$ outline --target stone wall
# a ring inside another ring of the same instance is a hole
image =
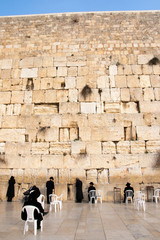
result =
[[[83,182],[84,194],[87,200],[86,190],[89,182],[93,181],[96,187],[103,190],[103,199],[108,201],[113,200],[113,187],[119,187],[124,188],[126,182],[130,181],[135,189],[139,189],[148,185],[159,186],[160,180],[160,74],[160,30],[159,25],[160,11],[150,11],[146,12],[111,12],[77,13],[7,17],[0,17],[0,154],[0,199],[5,200],[8,179],[14,174],[16,181],[16,199],[21,199],[23,191],[35,183],[45,194],[45,181],[52,175],[55,179],[56,187],[55,191],[59,193],[63,191],[65,199],[74,199],[74,188],[75,178],[79,177]]]

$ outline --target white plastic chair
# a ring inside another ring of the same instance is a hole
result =
[[[128,204],[128,200],[130,200],[132,204],[133,192],[132,190],[126,190],[125,194],[126,200],[126,202],[125,200],[126,204]]]
[[[142,191],[135,191],[134,198],[134,207],[138,208],[136,207],[138,207],[138,202],[141,198]]]
[[[34,235],[37,235],[37,219],[34,219],[34,213],[35,209],[39,214],[40,212],[38,208],[34,206],[27,205],[23,207],[22,211],[24,212],[26,209],[27,217],[27,218],[25,222],[24,229],[24,234],[28,231],[29,227],[28,223],[31,222],[35,223],[34,224]],[[41,222],[41,231],[43,231],[43,219]]]
[[[37,199],[38,202],[41,203],[43,210],[44,208],[45,200],[45,196],[42,194],[40,194],[40,195]]]
[[[154,191],[154,195],[152,197],[152,201],[155,199],[156,204],[158,201],[159,198],[160,200],[160,189],[155,189]]]
[[[96,192],[97,202],[98,200],[99,199],[102,205],[102,190],[97,190]]]
[[[57,201],[59,201],[59,205],[61,211],[62,208],[62,200],[63,194],[59,195],[61,196],[57,196]]]
[[[142,192],[140,198],[137,203],[137,206],[138,212],[141,207],[145,212],[145,194],[143,193]]]
[[[56,209],[58,205],[60,209],[60,201],[58,200],[58,196],[55,194],[50,194],[49,197],[50,203],[50,207],[49,211],[52,211],[52,207],[54,204],[55,210],[56,213]]]
[[[90,203],[92,203],[93,201],[94,200],[94,203],[98,203],[97,202],[96,190],[91,190],[89,191]]]

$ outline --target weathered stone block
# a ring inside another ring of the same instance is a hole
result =
[[[78,100],[78,90],[76,89],[69,89],[69,101],[72,102],[77,102]]]
[[[11,92],[0,92],[0,104],[9,104],[11,100]]]
[[[137,132],[137,136],[138,140],[160,140],[160,133],[159,135],[160,127],[158,126],[136,126]]]
[[[78,75],[78,68],[76,67],[68,67],[68,76],[70,77],[74,77]]]
[[[34,58],[32,57],[27,57],[23,59],[20,61],[20,68],[30,68],[34,67],[33,60],[34,62]]]
[[[38,142],[36,143],[32,143],[31,147],[32,155],[39,154],[48,154],[49,152],[49,143],[45,142]]]
[[[148,65],[143,65],[142,67],[142,71],[144,75],[151,74],[153,74],[153,67],[147,64]]]
[[[105,102],[104,108],[104,112],[109,113],[119,113],[120,111],[120,104],[118,103],[111,103]]]
[[[131,152],[132,154],[136,154],[145,153],[145,141],[132,141],[130,142],[131,144]]]
[[[38,68],[23,68],[21,71],[21,78],[34,78],[38,77]]]
[[[117,66],[115,65],[110,65],[109,68],[109,75],[117,75]]]
[[[63,76],[61,77],[65,76],[63,77],[67,76],[67,67],[58,67],[57,72],[57,76],[60,76],[58,77]]]
[[[32,91],[24,91],[24,103],[31,104],[32,102]]]
[[[47,70],[47,77],[56,77],[56,67],[48,67]]]
[[[68,96],[69,94],[68,90],[58,90],[56,91],[57,97],[57,102],[67,102],[68,100]]]
[[[23,103],[24,101],[24,91],[12,91],[11,102],[12,103]]]
[[[1,70],[1,79],[4,79],[3,82],[3,89],[6,88],[5,83],[6,80],[5,79],[10,79],[11,75],[11,70],[9,69],[3,69],[5,70]]]
[[[101,142],[87,142],[86,145],[86,150],[87,154],[101,154],[101,149],[102,151],[101,146]]]
[[[75,88],[76,82],[76,81],[75,77],[66,77],[65,80],[65,88],[70,89],[71,89]]]
[[[105,127],[101,127],[97,128],[95,127],[91,129],[91,140],[94,141],[119,141],[123,140],[124,136],[123,128],[122,127],[118,127],[114,126],[116,127],[111,127],[109,128]]]
[[[25,140],[25,130],[23,129],[0,129],[0,142],[4,142],[8,141],[11,142],[9,141],[18,142],[24,142]]]
[[[34,114],[37,115],[49,115],[56,114],[58,112],[57,105],[51,104],[43,104],[37,105],[37,103],[34,107]]]
[[[146,152],[153,153],[159,153],[159,151],[160,141],[156,141],[154,140],[152,141],[147,141],[146,144]]]
[[[133,101],[137,102],[138,101],[143,101],[143,95],[142,88],[131,88],[129,89],[130,91],[130,100]]]
[[[124,65],[124,74],[127,75],[132,75],[132,69],[131,65]]]
[[[51,56],[44,56],[42,60],[42,66],[45,67],[52,67],[53,65],[53,57]]]
[[[50,154],[54,154],[56,155],[60,154],[61,155],[65,155],[70,154],[71,150],[71,144],[69,143],[55,143],[51,142],[50,145],[50,150],[49,148]]]
[[[46,94],[44,90],[38,90],[40,91],[37,90],[35,91],[33,91],[32,94],[32,99],[33,103],[44,103],[45,101],[45,94]]]
[[[66,142],[70,140],[70,136],[69,132],[70,134],[70,129],[68,128],[60,128],[60,134],[59,132],[60,137],[58,138],[60,138],[60,142]]]
[[[141,76],[142,72],[142,66],[138,65],[131,65],[132,70],[133,74],[137,75],[140,74]]]
[[[140,87],[144,88],[149,87],[151,86],[150,82],[150,78],[149,75],[141,75],[140,78]]]
[[[144,101],[152,101],[156,98],[154,96],[154,92],[153,88],[146,88],[143,90],[144,94]]]
[[[158,87],[159,89],[160,85],[159,76],[157,75],[152,75],[150,76],[151,86],[154,87]]]
[[[115,154],[116,152],[116,144],[115,143],[111,141],[106,141],[108,142],[102,142],[102,154],[111,154],[109,153]]]
[[[85,154],[86,153],[86,149],[85,142],[77,141],[72,141],[71,144],[71,153],[74,154]]]
[[[133,88],[140,87],[140,85],[139,80],[137,75],[131,75],[127,76],[127,86]]]
[[[8,129],[12,128],[16,128],[17,126],[17,116],[3,116],[2,119],[2,124],[1,122],[2,128],[8,128]]]
[[[41,89],[52,89],[53,87],[53,78],[45,78],[41,79]]]
[[[97,78],[97,87],[101,89],[108,88],[109,86],[109,77],[105,75],[103,76],[101,76]]]
[[[91,139],[91,127],[81,126],[83,127],[79,127],[79,138],[83,141],[90,141]]]
[[[140,102],[140,111],[143,113],[148,113],[146,112],[153,113],[160,112],[160,102],[158,101],[153,102],[147,101],[144,101]]]
[[[126,102],[130,101],[130,93],[128,88],[121,88],[120,91],[120,95],[121,101],[128,101]]]
[[[138,103],[133,102],[129,102],[127,103],[121,103],[121,113],[138,113],[137,104]]]
[[[115,88],[111,89],[111,101],[115,102],[119,102],[120,100],[120,89],[118,88]]]
[[[92,102],[94,103],[81,103],[80,107],[81,109],[81,113],[89,114],[90,113],[96,113],[96,103]]]
[[[1,63],[1,69],[11,69],[12,67],[12,61],[14,60],[10,59],[3,59]]]
[[[138,55],[138,64],[147,64],[154,56],[151,54],[146,55],[142,54],[144,55]]]
[[[47,155],[45,156],[46,155],[42,156],[42,167],[45,168],[63,168],[63,155]]]
[[[154,93],[155,99],[156,101],[160,101],[160,88],[154,88]]]
[[[118,88],[123,88],[127,87],[126,76],[117,76],[119,75],[115,76],[115,86]]]
[[[131,153],[130,142],[131,141],[121,141],[117,143],[117,153],[122,154],[127,154]]]

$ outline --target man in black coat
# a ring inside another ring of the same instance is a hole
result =
[[[82,181],[78,178],[76,178],[76,202],[80,202],[78,203],[82,202],[83,197],[82,186]]]
[[[46,182],[47,194],[47,203],[49,204],[50,203],[49,200],[49,195],[52,194],[54,187],[54,178],[52,177],[50,177],[50,180]]]
[[[92,190],[96,190],[96,189],[93,185],[95,184],[92,182],[90,182],[90,186],[88,188],[88,198],[90,202],[90,197],[89,192]]]
[[[15,195],[15,191],[14,187],[15,183],[15,180],[13,176],[11,176],[9,181],[8,184],[9,184],[8,187],[6,197],[7,195],[7,201],[10,202],[12,201],[12,199]]]
[[[134,195],[134,191],[133,187],[129,186],[131,185],[128,181],[124,190],[124,204],[126,200],[126,191],[128,190],[132,190],[133,192],[133,197]]]
[[[40,213],[36,212],[38,211],[34,212],[34,216],[36,220],[37,218],[37,229],[40,229],[41,228],[40,223],[43,219],[44,210],[41,204],[41,202],[40,204],[37,200],[37,192],[36,190],[34,191],[30,193],[32,194],[30,194],[28,199],[24,204],[23,206],[27,206],[28,205],[37,207],[39,209]],[[27,214],[26,212],[22,212],[21,216],[22,220],[26,220],[27,218]]]

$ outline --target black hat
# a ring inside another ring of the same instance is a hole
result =
[[[90,182],[90,185],[94,185],[94,183],[92,182]]]
[[[128,181],[126,185],[126,186],[130,186],[131,185]]]
[[[51,176],[50,179],[54,180],[53,176],[52,178]]]

